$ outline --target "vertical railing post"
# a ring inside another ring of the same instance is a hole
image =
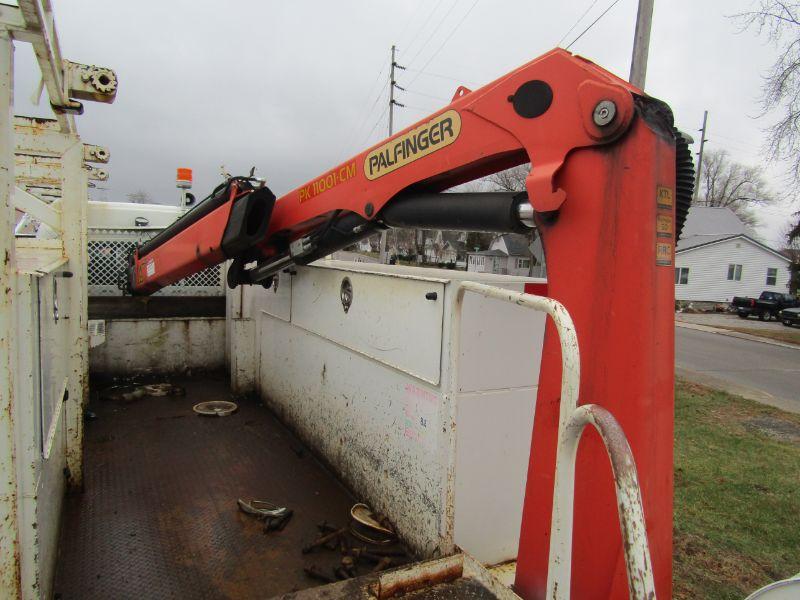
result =
[[[88,175],[83,166],[83,146],[77,135],[73,135],[74,142],[62,155],[62,219],[64,250],[69,260],[67,269],[72,273],[72,277],[63,280],[69,292],[70,300],[69,340],[70,354],[68,361],[68,399],[65,405],[65,416],[67,441],[66,459],[69,476],[68,484],[71,489],[82,488],[83,411],[85,402],[88,397],[88,361],[89,343],[88,339],[87,278],[87,223],[88,201]]]
[[[13,43],[6,31],[0,31],[0,270],[0,367],[0,595],[4,598],[18,598],[20,589],[18,510],[15,433],[15,424],[16,322],[16,273],[15,244],[13,232],[15,211],[13,203],[14,175],[15,164],[13,134]]]

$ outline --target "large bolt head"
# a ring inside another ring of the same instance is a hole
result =
[[[600,127],[606,126],[614,120],[617,111],[615,103],[609,100],[603,100],[596,105],[593,112],[593,120],[596,125]]]

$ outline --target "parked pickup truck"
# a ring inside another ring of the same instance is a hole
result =
[[[761,320],[777,319],[780,311],[786,308],[792,308],[800,305],[799,301],[789,294],[767,291],[763,291],[758,299],[746,297],[734,297],[731,305],[736,311],[739,317],[744,319],[752,315],[756,316]]]

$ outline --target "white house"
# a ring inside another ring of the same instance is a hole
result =
[[[532,274],[536,276],[544,276],[542,260],[537,260],[531,251],[531,240],[527,236],[516,234],[497,235],[491,242],[488,250],[471,252],[468,253],[467,266],[468,271],[527,276]],[[534,244],[538,243],[538,248],[542,248],[538,238]]]
[[[508,254],[499,250],[488,250],[484,251],[468,252],[467,271],[474,272],[501,274],[508,274]]]
[[[462,231],[450,231],[436,230],[426,237],[424,247],[424,253],[426,261],[430,263],[452,263],[458,268],[463,268],[467,265],[465,263],[466,245],[466,232]]]
[[[675,300],[725,303],[731,301],[734,296],[757,296],[764,290],[787,293],[789,277],[789,259],[756,239],[753,233],[730,209],[714,207],[692,207],[689,212],[682,237],[677,246],[675,258]]]

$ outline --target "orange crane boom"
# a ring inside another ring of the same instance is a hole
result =
[[[133,252],[126,280],[131,292],[148,294],[202,269],[229,259],[228,284],[269,283],[274,274],[292,264],[307,264],[386,227],[400,226],[497,231],[523,231],[535,224],[542,238],[548,265],[548,295],[562,303],[573,317],[581,350],[580,402],[601,405],[615,415],[630,442],[638,471],[658,596],[671,598],[672,497],[674,246],[690,203],[694,169],[685,141],[675,129],[669,106],[584,59],[557,48],[475,91],[460,87],[448,106],[278,198],[253,177],[232,178],[172,226]],[[604,447],[593,431],[585,434],[578,455],[574,505],[573,592],[577,598],[628,598],[628,588],[611,473]],[[556,333],[548,323],[545,339],[522,524],[515,590],[526,599],[545,595],[560,391],[560,351]],[[441,194],[450,187],[530,161],[525,194]]]

